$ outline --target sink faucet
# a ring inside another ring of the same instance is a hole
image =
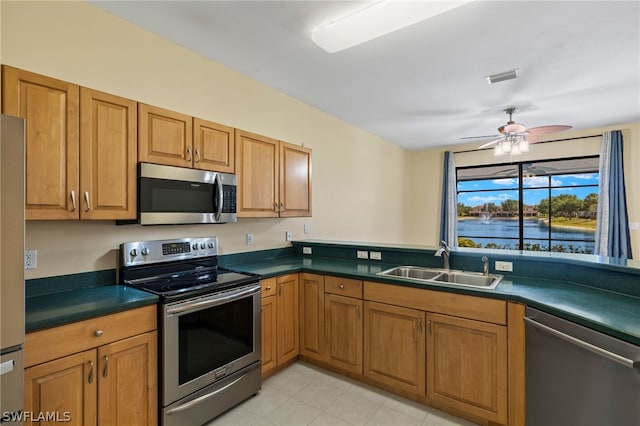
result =
[[[433,256],[444,257],[444,269],[450,270],[450,264],[449,260],[450,250],[451,250],[447,243],[443,240],[442,240],[439,249],[433,254],[435,255]]]
[[[489,274],[489,266],[488,257],[483,255],[481,259],[483,263],[483,274],[484,276],[488,276]]]

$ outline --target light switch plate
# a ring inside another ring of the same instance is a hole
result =
[[[286,231],[285,236],[286,241],[291,241],[292,239],[292,235],[291,231]]]
[[[252,245],[254,240],[253,234],[249,233],[247,233],[246,236],[246,244],[248,245]]]

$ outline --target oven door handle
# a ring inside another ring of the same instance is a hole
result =
[[[243,289],[230,292],[223,296],[219,296],[215,295],[203,300],[188,302],[181,305],[168,307],[166,313],[169,315],[184,313],[189,311],[198,310],[211,306],[219,305],[219,304],[235,300],[254,293],[258,293],[261,289],[261,285],[255,285],[247,289]]]
[[[166,411],[166,415],[171,415],[179,412],[184,411],[220,393],[233,386],[246,377],[250,373],[245,373],[245,374],[222,387],[209,394],[203,395],[193,400]]]

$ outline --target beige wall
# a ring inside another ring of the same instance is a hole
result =
[[[118,245],[125,241],[186,236],[218,235],[223,254],[287,246],[285,231],[292,231],[294,239],[311,238],[393,243],[437,244],[439,227],[442,149],[409,152],[259,83],[87,4],[80,2],[3,2],[1,6],[0,58],[3,63],[126,97],[313,148],[313,217],[286,219],[242,219],[235,224],[155,227],[117,226],[112,222],[27,222],[27,248],[38,250],[38,269],[27,271],[26,278],[33,278],[112,268],[116,267]],[[627,166],[627,181],[632,221],[640,221],[638,170]],[[625,128],[626,158],[639,162],[640,124]],[[245,245],[245,233],[254,233],[254,246]],[[640,251],[638,232],[634,232],[634,248],[637,258]],[[311,234],[303,234],[304,223],[311,224]],[[456,150],[476,147],[460,146]]]
[[[125,241],[185,236],[218,235],[222,252],[229,253],[286,246],[285,231],[290,230],[295,238],[323,238],[351,240],[400,242],[404,240],[402,220],[391,220],[400,217],[404,209],[404,192],[406,151],[281,93],[165,40],[85,3],[75,2],[2,2],[2,63],[14,66],[155,105],[313,148],[313,217],[301,219],[242,219],[235,224],[159,227],[117,226],[112,222],[27,222],[27,248],[38,250],[38,269],[27,272],[27,279],[116,267],[118,245]],[[251,247],[245,244],[245,233],[253,233],[255,243]],[[303,234],[304,223],[310,224],[311,234]]]

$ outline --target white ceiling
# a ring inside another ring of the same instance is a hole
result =
[[[309,39],[312,30],[363,6],[364,2],[300,1],[91,1],[97,6],[239,72],[402,147],[413,149],[460,144],[464,136],[493,135],[508,119],[501,110],[509,106],[520,107],[514,118],[528,127],[555,124],[568,124],[579,130],[640,121],[640,1],[478,1],[339,53],[328,54]],[[520,79],[488,85],[485,76],[517,68],[521,70]]]

